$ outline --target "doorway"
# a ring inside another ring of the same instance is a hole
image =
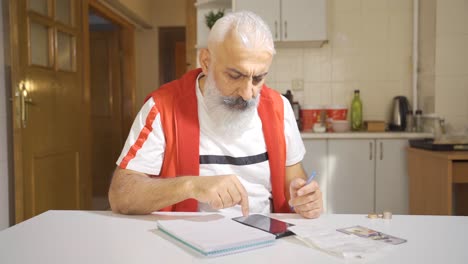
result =
[[[160,27],[159,30],[159,76],[160,86],[164,84],[179,78],[186,72],[187,68],[186,54],[185,33],[185,27]]]
[[[122,96],[121,63],[120,28],[115,24],[96,13],[91,10],[89,14],[90,73],[91,131],[91,162],[92,184],[92,210],[106,210],[110,208],[107,195],[113,171],[115,168],[115,163],[123,146],[122,107]]]
[[[130,130],[135,114],[134,110],[135,94],[135,26],[98,1],[89,1],[89,5],[86,11],[86,30],[84,36],[85,47],[87,55],[85,59],[87,68],[85,79],[89,81],[87,85],[89,91],[90,109],[90,135],[91,145],[89,149],[90,157],[90,176],[87,181],[92,188],[89,205],[94,210],[106,210],[110,209],[108,201],[108,190],[113,172],[116,166],[116,162],[125,141],[126,136]]]

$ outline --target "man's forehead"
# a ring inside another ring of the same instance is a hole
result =
[[[243,47],[238,47],[233,49],[218,49],[216,55],[215,63],[226,68],[233,69],[237,70],[241,72],[252,72],[250,71],[260,72],[267,71],[271,63],[272,56],[266,51],[256,51]]]

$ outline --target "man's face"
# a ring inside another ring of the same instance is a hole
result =
[[[227,97],[225,101],[228,106],[241,110],[243,105],[242,101],[248,101],[258,96],[272,61],[272,55],[266,51],[249,49],[239,42],[235,36],[228,34],[225,42],[210,52],[212,57],[209,70],[208,75],[212,74],[217,87],[222,95]]]
[[[227,39],[223,45],[219,45],[213,52],[208,68],[205,72],[206,76],[206,80],[204,86],[204,101],[209,111],[210,118],[217,124],[217,129],[221,134],[233,137],[240,135],[251,125],[251,121],[254,116],[259,100],[259,94],[272,60],[272,56],[267,51],[255,51],[246,48],[236,41]]]

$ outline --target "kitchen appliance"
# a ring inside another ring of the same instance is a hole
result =
[[[300,115],[301,109],[300,104],[296,101],[294,101],[293,95],[291,91],[290,90],[286,90],[288,91],[284,94],[282,95],[285,96],[291,104],[294,114],[299,130],[303,130],[301,128]]]
[[[391,119],[389,123],[389,130],[392,131],[405,131],[406,127],[406,116],[409,111],[410,107],[409,106],[409,102],[407,98],[403,96],[397,96],[393,98],[393,104],[392,102],[393,107]]]

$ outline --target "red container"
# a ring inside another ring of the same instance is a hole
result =
[[[318,120],[319,119],[321,110],[325,108],[318,106],[306,106],[301,109],[300,114],[302,125],[302,131],[307,132],[313,131],[312,130],[313,126]]]
[[[333,131],[332,128],[331,122],[334,120],[347,120],[347,114],[348,110],[346,106],[336,105],[334,106],[328,106],[326,107],[327,117],[327,130],[329,131]]]

